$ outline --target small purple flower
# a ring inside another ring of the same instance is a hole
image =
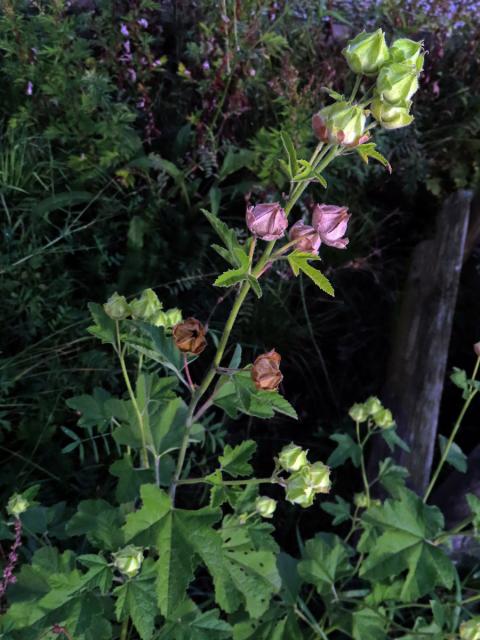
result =
[[[129,32],[127,27],[126,25],[122,23],[121,25],[121,29],[120,30],[123,36],[127,37],[129,36]]]
[[[210,65],[208,61],[209,60],[205,60],[202,64],[202,68],[205,70],[209,70],[210,69]]]
[[[26,89],[26,95],[30,95],[29,96],[33,94],[33,83],[30,81],[28,81]]]
[[[153,67],[161,66],[163,63],[161,59],[156,59],[152,64]]]
[[[142,109],[146,108],[145,107],[145,101],[142,97],[142,99],[138,100],[136,104],[137,108]]]
[[[131,52],[131,48],[130,41],[128,40],[126,40],[123,44],[124,51],[128,54]]]
[[[13,584],[16,582],[16,578],[13,574],[18,558],[16,551],[21,545],[22,527],[22,523],[20,519],[16,518],[14,523],[15,537],[8,558],[8,564],[4,567],[2,578],[0,581],[0,598],[4,595],[9,584]]]
[[[148,21],[144,18],[140,18],[142,19],[137,20],[137,23],[142,27],[146,29],[149,25]]]
[[[132,82],[135,82],[137,77],[135,70],[133,68],[129,68],[127,71],[129,78]]]

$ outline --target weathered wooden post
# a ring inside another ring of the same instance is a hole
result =
[[[471,191],[458,191],[450,196],[445,202],[438,217],[434,236],[421,242],[414,250],[399,315],[394,332],[392,347],[382,399],[392,411],[398,424],[399,434],[411,447],[410,454],[403,451],[397,455],[398,462],[410,471],[410,486],[421,494],[428,484],[437,434],[438,417],[444,382],[449,343],[467,232],[472,195]],[[376,450],[372,455],[372,473],[379,459],[388,452]]]

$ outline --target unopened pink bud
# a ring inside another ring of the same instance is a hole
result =
[[[314,255],[318,255],[318,251],[321,244],[321,240],[320,236],[312,226],[306,225],[301,219],[290,228],[289,237],[292,241],[296,240],[295,248],[299,251],[310,253]]]
[[[479,357],[480,359],[480,342],[476,342],[473,346],[474,351],[478,358]]]
[[[246,218],[247,225],[252,234],[261,239],[267,241],[276,240],[284,236],[288,223],[285,212],[279,203],[265,203],[247,207]]]
[[[322,242],[329,246],[340,249],[345,249],[349,242],[348,238],[344,237],[351,215],[346,207],[340,207],[333,205],[319,205],[317,204],[314,209],[312,219],[312,223]]]

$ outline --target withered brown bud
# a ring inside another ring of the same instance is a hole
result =
[[[261,390],[276,391],[281,383],[283,376],[280,370],[280,366],[281,356],[274,349],[257,357],[253,364],[253,367],[251,373],[252,379],[257,389]]]
[[[180,351],[197,355],[203,352],[207,344],[205,336],[206,332],[205,328],[200,321],[191,317],[173,327],[173,337],[175,344]]]

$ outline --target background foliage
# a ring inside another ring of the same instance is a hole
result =
[[[303,280],[297,288],[286,271],[267,281],[261,302],[245,304],[235,334],[250,356],[273,347],[289,356],[285,363],[285,393],[301,411],[302,432],[278,415],[265,426],[251,417],[231,428],[228,419],[217,425],[205,451],[193,453],[192,464],[203,470],[226,441],[233,444],[253,434],[258,444],[257,468],[292,437],[324,460],[332,448],[327,436],[345,428],[344,414],[351,403],[379,390],[384,375],[392,323],[411,249],[432,227],[441,201],[451,190],[478,186],[480,114],[478,6],[470,2],[267,2],[262,0],[181,2],[90,0],[63,2],[4,0],[0,22],[0,204],[3,220],[0,259],[3,317],[0,353],[0,441],[2,497],[39,482],[48,528],[62,539],[65,515],[80,498],[107,497],[114,487],[107,468],[116,458],[114,443],[97,432],[103,395],[120,390],[120,373],[109,352],[86,335],[88,301],[104,301],[115,289],[132,296],[148,286],[154,288],[167,307],[177,306],[209,322],[214,336],[222,325],[229,302],[219,302],[218,291],[204,286],[223,268],[208,249],[213,234],[200,210],[207,207],[244,233],[245,201],[280,195],[288,186],[277,161],[283,152],[279,130],[286,130],[305,153],[311,145],[310,115],[325,101],[324,85],[342,91],[347,68],[339,54],[347,39],[363,28],[383,27],[390,36],[423,37],[428,54],[412,126],[388,136],[379,135],[379,147],[395,169],[390,179],[381,168],[343,161],[328,171],[329,190],[309,192],[301,205],[307,212],[315,198],[348,206],[353,213],[350,249],[340,255],[328,254],[329,274],[338,293],[333,303]],[[479,255],[475,251],[465,268],[459,304],[451,360],[459,366],[469,362],[470,346],[477,338]],[[314,518],[286,510],[279,515],[277,540],[286,550],[296,550],[298,532],[308,538],[331,520],[318,509]],[[68,552],[58,559],[38,556],[39,573],[56,561],[61,573],[70,570]],[[97,388],[98,407],[72,400]],[[348,479],[339,479],[339,491],[351,492]],[[467,426],[466,450],[477,438]],[[33,535],[28,552],[39,547]],[[202,364],[192,371],[200,378]]]

